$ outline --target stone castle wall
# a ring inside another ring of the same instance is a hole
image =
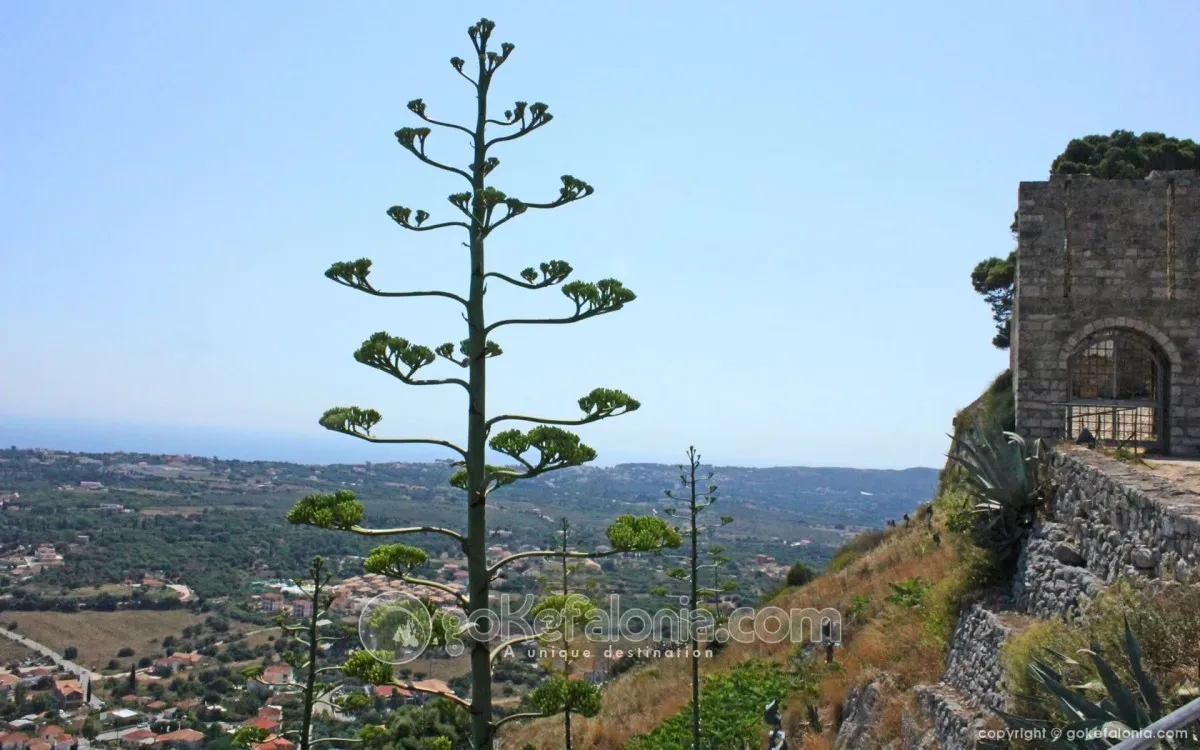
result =
[[[1083,339],[1095,331],[1112,328],[1136,331],[1155,343],[1169,362],[1168,404],[1169,448],[1173,454],[1194,455],[1200,448],[1200,176],[1193,172],[1169,172],[1143,180],[1106,180],[1083,176],[1053,176],[1049,181],[1020,183],[1018,219],[1018,263],[1011,350],[1018,432],[1031,437],[1062,438],[1066,409],[1058,405],[1068,400],[1067,357]]]

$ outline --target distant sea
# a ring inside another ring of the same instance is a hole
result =
[[[118,452],[216,457],[222,459],[275,461],[305,464],[351,464],[396,462],[421,462],[458,457],[449,451],[432,446],[413,446],[375,445],[348,436],[331,433],[314,424],[308,434],[202,427],[118,423],[94,420],[40,418],[0,414],[0,449],[12,446],[25,449],[38,448],[87,453]],[[610,466],[620,463],[653,463],[675,465],[682,461],[682,454],[649,455],[603,450],[594,466]],[[745,466],[764,466],[760,463],[731,460],[718,465]],[[502,463],[508,461],[507,457],[492,455],[488,461]]]
[[[396,461],[419,462],[458,457],[449,451],[433,446],[395,446],[371,444],[348,436],[331,433],[315,425],[308,435],[222,428],[117,423],[113,422],[0,415],[0,448],[44,448],[63,451],[88,453],[117,452],[197,456],[251,461],[256,460],[290,462],[304,464],[360,464],[368,461],[379,463]],[[644,455],[605,451],[595,465],[608,466],[618,463],[654,461]],[[672,462],[671,457],[659,457],[664,462]],[[493,456],[493,460],[505,460],[499,456]]]
[[[113,423],[98,421],[0,416],[0,448],[45,448],[64,451],[91,453],[123,451],[133,453],[190,455],[225,459],[279,461],[306,464],[351,463],[401,461],[429,461],[453,456],[447,451],[425,446],[379,446],[349,437],[330,433],[314,425],[311,436],[283,433],[215,428]]]

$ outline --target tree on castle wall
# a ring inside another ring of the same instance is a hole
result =
[[[1200,150],[1194,140],[1169,137],[1161,133],[1147,132],[1137,135],[1130,131],[1118,130],[1109,135],[1091,135],[1071,140],[1064,151],[1052,161],[1050,174],[1082,174],[1104,179],[1144,179],[1153,171],[1187,170],[1200,168]],[[1003,350],[1010,346],[1010,326],[1015,289],[1016,253],[1014,249],[1005,258],[991,257],[979,262],[971,272],[971,282],[974,290],[982,296],[991,310],[996,331],[992,343]],[[1015,237],[1017,230],[1016,214],[1010,228]]]
[[[489,93],[494,76],[513,54],[513,44],[492,44],[493,23],[485,18],[467,30],[474,50],[471,63],[456,57],[449,62],[475,99],[475,122],[468,126],[437,120],[421,98],[406,106],[425,126],[401,128],[395,135],[402,147],[422,163],[465,181],[465,190],[447,197],[459,220],[431,221],[430,212],[397,205],[388,210],[388,216],[407,232],[422,233],[445,229],[463,233],[469,262],[468,291],[384,291],[369,278],[372,264],[368,259],[334,263],[324,275],[340,285],[380,298],[435,298],[455,304],[466,325],[466,339],[431,348],[385,332],[375,333],[355,353],[355,359],[410,386],[447,386],[464,390],[466,445],[436,438],[383,438],[372,432],[383,418],[376,410],[352,406],[329,409],[319,420],[324,428],[374,443],[435,445],[457,454],[459,470],[449,478],[450,484],[464,493],[465,531],[418,523],[404,528],[376,529],[363,527],[365,509],[350,491],[305,497],[287,514],[290,522],[381,538],[421,534],[439,535],[453,541],[466,557],[468,572],[466,592],[416,575],[429,558],[424,550],[400,543],[379,546],[365,559],[366,570],[449,593],[473,622],[464,634],[471,664],[470,698],[442,695],[470,711],[473,748],[492,748],[495,732],[509,717],[493,720],[491,673],[494,654],[491,645],[490,591],[493,583],[509,563],[529,557],[563,557],[559,550],[518,552],[493,562],[486,557],[488,496],[500,488],[553,471],[593,461],[597,453],[564,427],[583,425],[635,411],[641,404],[620,390],[596,388],[577,402],[583,416],[570,420],[511,414],[487,416],[486,377],[488,362],[504,353],[492,336],[513,325],[566,325],[618,311],[636,298],[619,280],[567,281],[573,267],[561,260],[551,260],[513,275],[487,269],[484,244],[498,228],[527,214],[561,207],[592,195],[593,187],[569,174],[562,177],[557,197],[543,202],[525,202],[488,184],[501,165],[494,151],[551,123],[547,104],[518,102],[499,114],[490,106]],[[531,291],[558,287],[571,306],[563,317],[486,320],[485,299],[489,282]],[[609,527],[607,535],[614,551],[651,551],[680,544],[679,534],[660,518],[623,516]],[[472,146],[467,167],[436,160],[429,149],[432,127],[467,135]],[[389,665],[365,652],[355,652],[345,666],[345,674],[376,684],[395,684]],[[417,373],[441,359],[465,371],[465,377],[422,377]],[[508,465],[487,464],[488,449],[508,459]],[[530,430],[500,428],[513,422],[533,424]]]

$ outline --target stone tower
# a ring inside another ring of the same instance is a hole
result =
[[[1196,455],[1200,448],[1200,174],[1190,171],[1154,173],[1146,180],[1106,180],[1083,176],[1054,175],[1049,181],[1020,183],[1018,219],[1019,242],[1010,355],[1013,375],[1017,430],[1027,437],[1076,438],[1085,426],[1100,440],[1124,442],[1169,455]]]

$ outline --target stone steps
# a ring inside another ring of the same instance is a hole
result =
[[[957,688],[963,695],[967,704],[972,708],[998,710],[1005,710],[1008,703],[1001,649],[1007,638],[1025,628],[1030,620],[1022,615],[1002,610],[995,611],[977,603],[961,616],[953,637],[947,658],[946,669],[941,682]]]
[[[903,747],[907,750],[925,750],[936,747],[946,750],[969,750],[976,747],[980,731],[986,728],[997,728],[1001,724],[994,711],[1007,709],[1009,698],[1005,688],[1005,672],[1001,655],[1002,646],[1009,637],[1024,630],[1031,621],[1028,617],[1008,610],[996,602],[973,605],[961,616],[952,639],[942,680],[935,685],[922,685],[914,688],[916,710],[903,718]]]
[[[904,746],[913,750],[936,747],[946,750],[975,750],[980,731],[994,725],[990,712],[970,706],[971,700],[956,686],[944,683],[932,685],[921,685],[913,688],[919,719],[905,722],[906,729],[910,726],[918,725],[930,727],[925,733],[914,737],[905,731]]]

